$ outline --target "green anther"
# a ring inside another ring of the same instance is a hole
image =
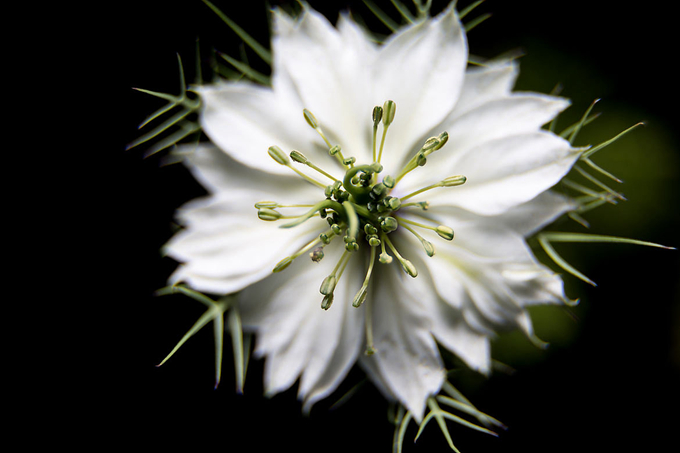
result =
[[[430,257],[434,256],[435,254],[435,250],[433,244],[428,241],[424,239],[421,239],[421,243],[426,252],[426,254]]]
[[[435,228],[435,232],[441,237],[449,241],[451,241],[454,237],[454,231],[449,227],[441,225],[440,225]]]
[[[309,254],[312,261],[317,263],[321,261],[324,257],[325,255],[322,247],[317,247]]]
[[[342,230],[341,226],[336,223],[331,226],[331,228],[332,232],[336,235],[339,235],[342,231]]]
[[[426,159],[424,152],[423,154],[422,152],[417,155],[416,164],[416,165],[420,167],[424,166],[427,162],[427,157]]]
[[[290,154],[291,159],[295,161],[303,164],[307,164],[308,160],[303,154],[296,150],[292,150]]]
[[[390,255],[385,252],[384,252],[380,254],[379,259],[380,263],[384,264],[388,264],[392,262],[394,260],[393,259]]]
[[[332,293],[331,294],[324,296],[324,297],[321,304],[321,308],[325,310],[328,310],[331,306],[333,302],[334,296]]]
[[[327,296],[333,293],[336,286],[337,282],[335,275],[328,275],[323,281],[320,287],[320,293]]]
[[[324,194],[326,198],[329,198],[333,196],[333,194],[334,190],[333,185],[328,185],[324,190]]]
[[[380,223],[381,228],[383,232],[388,233],[394,231],[398,228],[399,224],[397,220],[393,217],[385,217]]]
[[[364,227],[364,231],[366,234],[367,235],[374,235],[378,233],[378,231],[376,227],[368,223],[366,223]]]
[[[306,121],[313,129],[317,129],[319,127],[317,121],[315,117],[309,110],[305,109],[303,109],[303,114]]]
[[[377,127],[378,124],[381,120],[383,116],[383,108],[380,106],[375,106],[372,113],[372,118],[374,123],[374,127]]]
[[[373,198],[378,199],[382,196],[387,193],[387,187],[382,183],[377,183],[379,184],[375,184],[371,190],[371,194],[373,195]]]
[[[448,142],[449,136],[448,132],[444,131],[438,137],[439,143],[434,150],[435,151],[440,149]]]
[[[277,146],[271,146],[268,150],[269,155],[278,163],[285,166],[289,166],[290,162],[287,155]]]
[[[384,203],[384,199],[383,201],[377,204],[377,211],[379,214],[383,214],[388,212],[391,211],[389,207]]]
[[[352,303],[353,307],[357,308],[361,306],[364,302],[367,296],[367,286],[362,286],[358,292],[355,296]]]
[[[368,241],[370,246],[373,247],[377,247],[381,245],[381,243],[380,239],[376,236],[371,236]]]
[[[277,273],[284,270],[285,269],[292,263],[294,258],[292,257],[287,257],[279,262],[274,268],[272,272]]]
[[[348,166],[352,165],[356,162],[356,158],[354,157],[350,157],[343,159],[343,165]]]
[[[384,168],[382,164],[379,162],[373,162],[369,167],[373,172],[378,173],[382,172],[383,168]]]
[[[263,208],[274,208],[279,206],[277,202],[271,201],[261,201],[256,203],[255,203],[254,207],[258,209]]]
[[[341,151],[341,147],[339,145],[335,145],[329,149],[329,153],[331,156],[335,156],[336,155]]]
[[[400,261],[405,272],[410,276],[414,278],[418,276],[418,272],[414,265],[408,260],[404,259],[401,259]]]
[[[435,150],[440,148],[440,141],[438,137],[431,137],[426,140],[426,141],[422,147],[421,150],[427,154],[431,154],[427,151],[433,152]]]
[[[258,210],[258,216],[261,220],[268,221],[274,221],[279,220],[282,216],[282,214],[272,209],[268,208],[262,208]]]
[[[345,244],[345,250],[348,252],[353,252],[358,250],[359,248],[359,246],[357,242],[356,241],[352,241]]]
[[[382,121],[385,126],[389,126],[393,121],[395,116],[396,110],[396,104],[393,100],[389,100],[384,102],[383,108],[383,112]]]
[[[332,237],[324,233],[321,233],[319,237],[322,242],[327,245],[328,244],[330,244]]]
[[[445,187],[449,187],[458,186],[464,184],[467,180],[466,176],[460,175],[456,175],[458,176],[452,176],[445,179],[441,182],[444,188]]]
[[[390,189],[394,188],[396,184],[396,180],[391,176],[390,175],[386,175],[383,179],[382,183],[388,188]]]
[[[394,211],[398,210],[401,206],[401,200],[397,197],[390,197],[386,199],[389,207],[392,211]]]

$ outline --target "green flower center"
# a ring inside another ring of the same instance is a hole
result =
[[[259,219],[267,221],[290,219],[280,228],[291,228],[299,225],[317,215],[326,220],[329,228],[294,254],[280,261],[272,271],[279,272],[285,269],[297,258],[307,252],[315,263],[324,258],[324,247],[337,237],[342,237],[345,250],[331,273],[322,282],[319,292],[323,295],[322,308],[327,309],[332,305],[334,290],[352,255],[364,246],[370,249],[369,267],[363,284],[353,301],[353,306],[358,307],[365,301],[369,282],[376,259],[383,264],[390,264],[395,256],[409,276],[416,277],[418,272],[415,266],[401,255],[390,238],[391,234],[402,228],[415,236],[421,243],[427,255],[431,258],[435,253],[434,246],[415,231],[416,227],[435,231],[442,239],[453,240],[453,230],[446,226],[419,223],[399,215],[399,211],[409,209],[422,212],[429,208],[428,201],[404,202],[434,188],[459,186],[467,181],[464,176],[453,176],[431,185],[422,188],[400,198],[390,195],[397,184],[408,173],[424,165],[429,155],[443,147],[449,139],[445,131],[438,136],[429,138],[421,148],[396,176],[386,175],[380,178],[383,168],[381,162],[387,131],[395,116],[396,106],[393,101],[386,101],[384,105],[375,107],[373,111],[373,164],[355,165],[355,157],[344,158],[339,145],[332,145],[323,132],[313,114],[305,109],[303,113],[306,121],[323,138],[329,149],[329,155],[338,160],[345,169],[344,179],[339,180],[313,163],[299,151],[293,150],[287,155],[277,146],[269,147],[269,155],[278,163],[288,167],[307,181],[323,189],[324,199],[314,205],[284,205],[270,201],[255,203]],[[333,182],[324,184],[297,169],[292,162],[307,166]],[[284,216],[277,208],[304,207],[309,208],[304,214],[295,216]],[[379,148],[377,148],[379,123],[383,125]]]

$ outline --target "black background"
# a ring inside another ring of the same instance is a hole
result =
[[[191,79],[196,37],[200,37],[203,49],[215,48],[235,54],[234,35],[200,0],[178,2],[125,0],[88,6],[74,28],[62,31],[73,39],[79,69],[71,73],[74,87],[93,86],[78,93],[79,129],[93,133],[58,159],[73,171],[60,180],[60,211],[82,215],[74,236],[63,240],[83,255],[77,275],[68,275],[73,313],[68,345],[51,366],[52,375],[64,377],[69,385],[53,384],[48,390],[62,398],[42,406],[52,414],[41,422],[54,429],[54,444],[94,447],[109,446],[165,450],[191,442],[191,451],[390,451],[393,428],[387,421],[385,400],[370,385],[338,411],[328,411],[329,402],[319,403],[309,418],[303,416],[294,389],[271,399],[262,396],[262,362],[251,362],[244,395],[235,395],[230,350],[227,342],[222,385],[214,391],[212,327],[207,327],[161,368],[154,367],[202,312],[201,304],[181,297],[153,298],[153,291],[163,286],[175,264],[160,257],[158,250],[172,234],[173,209],[203,192],[181,167],[160,167],[158,158],[143,159],[141,150],[125,151],[125,145],[137,136],[137,125],[160,104],[130,87],[177,92],[177,52],[181,53]],[[600,284],[596,289],[574,281],[567,286],[586,306],[579,322],[579,336],[566,347],[552,348],[538,364],[518,366],[514,376],[499,376],[469,387],[469,397],[482,409],[510,426],[496,439],[450,423],[453,440],[462,452],[671,451],[678,420],[678,288],[678,252],[625,246],[595,247],[579,266]],[[492,18],[470,34],[471,51],[486,57],[521,46],[531,56],[532,49],[549,59],[553,74],[545,80],[533,80],[530,88],[545,92],[560,81],[580,113],[595,97],[602,97],[602,110],[632,109],[648,122],[643,134],[663,134],[674,153],[668,164],[676,168],[665,175],[666,203],[656,206],[645,230],[600,231],[678,246],[678,193],[677,78],[673,63],[678,42],[670,12],[646,3],[623,7],[621,2],[516,2],[488,0],[477,12],[493,12]],[[263,2],[215,3],[257,38],[266,43],[266,8]],[[407,435],[404,452],[448,451],[443,437],[433,423],[416,445],[411,444],[412,430]],[[347,5],[370,17],[361,2],[311,1],[332,19]],[[358,371],[349,377],[345,389],[362,377]],[[55,65],[53,71],[68,72],[69,68]]]

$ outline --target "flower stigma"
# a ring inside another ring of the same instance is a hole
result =
[[[412,234],[421,244],[428,258],[435,255],[435,246],[419,234],[415,228],[431,230],[444,240],[451,241],[454,237],[453,228],[443,225],[430,225],[405,218],[402,213],[418,214],[429,209],[429,202],[424,201],[404,203],[404,201],[436,188],[460,186],[468,180],[465,176],[455,175],[400,197],[391,195],[399,182],[409,173],[426,164],[428,156],[444,147],[448,140],[448,132],[443,132],[438,136],[428,138],[415,154],[394,177],[390,175],[380,177],[385,169],[381,163],[387,132],[396,115],[396,102],[389,100],[381,106],[376,106],[372,112],[373,129],[372,152],[373,162],[369,164],[357,164],[355,157],[344,157],[340,145],[333,145],[321,128],[319,122],[311,111],[303,108],[303,116],[308,125],[318,133],[328,147],[328,155],[338,161],[346,171],[342,179],[337,178],[306,157],[302,152],[293,149],[288,155],[277,146],[271,146],[267,153],[279,164],[288,167],[306,181],[322,189],[324,198],[316,204],[282,204],[272,201],[263,201],[255,204],[260,219],[266,221],[291,220],[279,227],[288,229],[295,227],[318,215],[327,222],[329,228],[292,255],[283,259],[274,267],[273,272],[280,272],[287,268],[296,258],[308,252],[312,261],[318,263],[325,257],[324,248],[337,237],[342,237],[345,249],[331,273],[321,283],[319,292],[323,297],[321,306],[325,311],[330,308],[334,298],[334,290],[344,271],[355,252],[366,248],[370,251],[367,271],[362,286],[353,299],[352,305],[359,308],[367,298],[369,285],[376,259],[382,264],[390,264],[395,257],[407,275],[414,278],[418,276],[418,271],[414,264],[400,253],[391,237],[396,232],[401,230]],[[293,164],[300,164],[308,167],[331,182],[326,184],[298,170]],[[308,208],[302,215],[285,215],[277,210],[284,208]],[[378,141],[378,129],[382,122],[382,132]],[[371,353],[373,349],[370,342],[366,353]]]

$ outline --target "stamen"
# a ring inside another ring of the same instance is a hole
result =
[[[412,228],[405,224],[401,225],[414,235],[418,239],[419,239],[428,256],[430,257],[434,256],[435,252],[435,250],[433,244],[426,240],[421,236],[414,230]]]
[[[391,256],[386,252],[385,245],[385,241],[381,241],[380,245],[381,247],[381,253],[379,257],[379,260],[381,264],[390,264],[393,260]]]
[[[373,162],[377,162],[376,155],[376,139],[378,126],[382,118],[383,114],[383,108],[379,106],[374,107],[372,115],[373,123],[372,154]]]
[[[286,268],[293,262],[293,260],[305,253],[319,244],[322,240],[320,236],[311,241],[294,254],[281,260],[274,268],[272,272],[277,273],[284,270]],[[333,232],[329,230],[322,234],[324,234],[328,236],[332,236]]]
[[[414,278],[417,277],[418,273],[414,265],[409,261],[403,258],[398,252],[386,234],[381,232],[381,238],[384,243],[385,241],[395,256],[400,262],[405,272],[410,276]]]
[[[322,283],[319,292],[325,296],[322,301],[321,308],[327,310],[332,305],[334,290],[344,271],[348,263],[351,256],[349,251],[344,251],[338,262],[330,275],[325,278]]]
[[[414,202],[406,203],[401,205],[402,208],[406,207],[410,207],[413,206],[418,207],[425,211],[429,209],[429,202],[425,201],[421,201],[423,202]]]
[[[372,326],[372,312],[369,301],[368,305],[365,309],[365,326],[366,344],[367,342],[365,353],[367,355],[373,355],[376,351],[374,345]],[[373,266],[375,259],[375,248],[371,247],[371,255],[368,272],[361,289],[360,290],[355,297],[353,304],[354,307],[359,307],[364,301],[366,299],[368,283],[371,275]]]
[[[312,204],[280,204],[276,202],[272,201],[262,201],[255,203],[254,207],[258,209],[265,208],[280,208],[301,207],[313,207]]]
[[[396,178],[396,182],[398,182],[408,173],[418,167],[425,165],[428,155],[442,148],[447,143],[449,136],[445,130],[437,137],[431,137],[427,139],[422,147],[404,167]]]
[[[343,166],[347,167],[349,166],[343,163],[345,159],[342,154],[338,145],[333,146],[327,138],[321,129],[318,122],[313,114],[308,109],[303,109],[303,114],[308,124],[319,134],[326,144],[328,146],[330,155],[335,156]]]
[[[393,100],[389,100],[384,103],[382,110],[382,114],[383,130],[382,134],[381,141],[377,162],[380,162],[384,147],[384,144],[388,128],[393,121],[396,113],[396,104]]]
[[[304,222],[313,216],[318,211],[325,209],[331,209],[335,211],[344,215],[345,214],[345,210],[341,204],[336,201],[328,199],[325,199],[315,205],[306,213],[299,217],[293,222],[288,223],[280,226],[280,228],[291,228],[296,226]]]
[[[314,164],[306,158],[303,154],[296,150],[292,150],[290,154],[291,159],[297,162],[305,165],[315,170],[325,176],[334,181],[340,181]]]
[[[420,223],[401,217],[397,217],[400,223],[405,223],[427,229],[434,231],[441,237],[446,240],[451,241],[454,237],[454,231],[449,227],[443,225],[433,226],[427,225]]]
[[[271,146],[268,151],[269,155],[278,163],[287,167],[291,169],[304,179],[324,189],[327,186],[318,181],[301,172],[292,166],[288,157],[278,146]]]
[[[424,192],[435,188],[444,187],[451,187],[458,186],[464,184],[467,180],[465,176],[460,175],[449,177],[439,182],[426,187],[422,188],[407,195],[400,198],[402,201],[406,199],[410,198]]]
[[[357,308],[362,305],[366,298],[368,285],[372,274],[373,267],[375,260],[376,251],[376,247],[371,247],[371,254],[370,258],[369,265],[366,276],[363,282],[362,286],[355,296],[352,305]]]

